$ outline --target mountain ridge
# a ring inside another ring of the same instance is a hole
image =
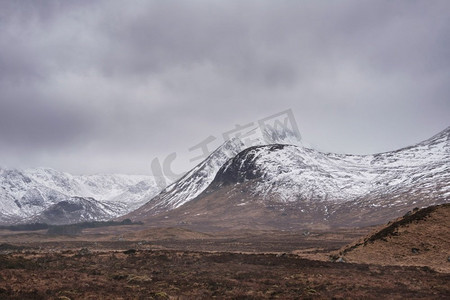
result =
[[[78,201],[79,209],[81,210],[102,212],[98,215],[91,214],[91,220],[105,220],[122,215],[139,207],[145,195],[155,195],[159,190],[150,176],[113,174],[81,175],[74,175],[49,168],[25,169],[26,170],[0,168],[0,223],[4,224],[33,222],[40,219],[40,214],[47,214],[46,221],[53,223],[47,210],[59,203]],[[90,220],[85,218],[77,219],[71,218],[72,222]]]
[[[220,213],[225,214],[227,210],[234,211],[233,207],[238,206],[242,209],[247,205],[263,211],[268,205],[278,212],[272,218],[291,215],[293,219],[279,227],[289,228],[289,222],[297,224],[320,223],[330,226],[362,226],[379,224],[398,214],[415,206],[425,206],[448,202],[450,198],[450,127],[425,141],[393,151],[368,155],[356,155],[324,153],[308,148],[292,145],[265,145],[246,148],[225,162],[217,172],[210,185],[194,199],[162,215],[173,223],[194,224],[200,217],[194,218],[190,211],[195,211],[197,215],[208,215],[211,220],[223,218],[209,213],[207,207],[213,205],[213,201],[222,202],[223,208]],[[153,223],[162,219],[149,210],[145,211],[141,208],[127,216],[141,221]],[[203,218],[200,224],[215,223]],[[262,219],[265,214],[260,212]],[[249,209],[248,214],[254,214]]]

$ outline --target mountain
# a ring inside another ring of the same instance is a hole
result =
[[[68,198],[54,204],[35,215],[27,219],[27,223],[44,223],[58,225],[94,221],[103,221],[111,219],[111,217],[117,215],[117,212],[120,211],[121,207],[110,203],[106,203],[93,199],[95,198],[73,197],[68,197]]]
[[[159,194],[155,198],[147,197],[147,203],[134,212],[137,214],[143,216],[156,214],[174,209],[181,206],[187,202],[193,199],[206,189],[212,181],[216,173],[220,168],[229,158],[234,156],[245,148],[244,143],[238,139],[232,139],[227,141],[206,158],[206,159],[196,166],[177,181],[167,187]]]
[[[181,178],[163,190],[155,198],[147,197],[147,203],[132,214],[142,216],[155,215],[159,213],[169,211],[177,208],[190,201],[199,195],[210,185],[219,169],[230,159],[246,148],[248,143],[245,143],[242,138],[232,138],[224,143],[211,154],[203,161],[192,169]],[[261,135],[252,135],[252,144],[263,145],[277,143],[294,144],[301,145],[300,136],[295,132],[289,128],[273,127],[268,127],[262,130]],[[252,132],[243,135],[247,136]]]
[[[46,168],[22,170],[0,169],[0,223],[7,224],[21,222],[28,222],[44,220],[50,223],[64,223],[60,217],[61,213],[66,213],[69,217],[66,222],[78,221],[103,220],[122,215],[137,208],[143,204],[143,199],[148,196],[155,196],[159,190],[151,177],[145,176],[123,175],[82,175],[78,176]],[[55,220],[52,219],[51,212],[62,212],[55,215]],[[80,216],[77,220],[76,214]]]
[[[352,155],[324,153],[297,145],[276,144],[251,147],[241,151],[222,165],[207,188],[201,193],[196,188],[196,197],[186,198],[181,202],[170,201],[175,197],[191,190],[194,186],[184,178],[174,184],[139,209],[126,216],[142,221],[167,225],[184,224],[205,229],[211,228],[252,227],[272,229],[289,229],[316,226],[328,227],[345,226],[363,226],[383,223],[404,212],[413,208],[448,202],[450,198],[450,127],[426,141],[413,146],[390,152],[368,155]],[[194,168],[189,174],[189,178],[206,178]],[[168,192],[172,193],[171,197],[166,198]],[[239,147],[233,149],[238,152]]]

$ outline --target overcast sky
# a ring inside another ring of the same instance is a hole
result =
[[[13,168],[48,167],[75,173],[94,173],[103,172],[151,174],[150,163],[156,157],[163,158],[174,151],[178,154],[174,170],[181,171],[191,166],[189,160],[198,155],[187,150],[210,136],[217,137],[214,146],[221,142],[221,134],[239,124],[246,124],[291,108],[305,143],[321,151],[362,154],[394,150],[426,139],[450,125],[450,1],[228,1],[81,1],[1,0],[0,5],[0,166]]]

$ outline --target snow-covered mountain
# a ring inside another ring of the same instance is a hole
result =
[[[55,207],[64,208],[69,208],[73,210],[66,212],[73,214],[69,222],[77,221],[73,209],[78,206],[80,221],[97,220],[105,220],[125,214],[137,208],[143,204],[144,198],[156,195],[159,191],[157,186],[152,177],[131,175],[73,175],[46,168],[22,170],[0,169],[0,223],[27,222],[39,220],[40,214],[46,214],[45,218],[49,223],[53,223],[49,211],[55,211]]]
[[[450,201],[450,127],[435,136],[417,145],[390,152],[371,155],[347,155],[324,153],[296,145],[285,145],[279,144],[251,147],[244,150],[225,162],[216,173],[215,177],[202,194],[196,189],[196,197],[186,198],[181,202],[173,202],[174,197],[188,192],[196,186],[184,178],[174,184],[167,190],[129,216],[141,220],[162,220],[150,216],[165,211],[170,211],[163,217],[187,224],[198,222],[225,221],[229,212],[233,212],[232,219],[236,220],[236,214],[245,211],[249,214],[256,214],[255,211],[269,209],[274,221],[290,220],[282,226],[319,222],[338,225],[369,225],[385,221],[416,206],[426,206]],[[189,174],[189,178],[206,178],[194,168]],[[239,147],[234,147],[234,152],[239,151]],[[244,214],[241,219],[250,219]],[[257,213],[264,218],[264,212]],[[169,191],[172,196],[165,198]]]
[[[187,202],[193,199],[206,189],[213,180],[215,175],[222,165],[230,158],[234,156],[244,149],[245,147],[244,143],[238,139],[232,139],[227,141],[212,153],[203,161],[187,173],[181,178],[161,191],[155,198],[149,197],[146,199],[147,203],[136,211],[141,215],[153,215],[162,212],[174,209],[181,206]]]
[[[174,209],[179,207],[193,199],[199,195],[210,185],[219,169],[231,158],[235,156],[240,152],[248,147],[248,144],[240,138],[235,137],[225,142],[203,161],[192,169],[181,178],[161,191],[159,195],[154,198],[150,197],[147,198],[147,203],[136,212],[141,215],[153,215]],[[252,145],[262,145],[278,143],[283,144],[292,144],[301,145],[300,136],[295,132],[288,128],[274,127],[268,127],[262,130],[260,135],[252,135]]]
[[[363,196],[374,194],[378,195],[405,190],[417,192],[425,190],[428,197],[435,198],[450,196],[450,156],[449,129],[430,139],[415,146],[396,151],[372,155],[340,155],[320,152],[302,147],[287,145],[273,145],[252,147],[240,153],[221,167],[217,175],[214,184],[215,189],[227,183],[242,183],[248,180],[255,179],[261,181],[252,188],[252,193],[263,198],[276,196],[281,202],[293,202],[305,198],[315,201],[321,201],[344,202],[358,199]]]
[[[37,214],[27,219],[27,223],[43,223],[59,225],[62,224],[69,224],[92,221],[102,221],[111,219],[111,216],[115,216],[122,207],[109,203],[105,203],[89,197],[71,197],[50,206]]]

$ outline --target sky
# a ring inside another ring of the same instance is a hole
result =
[[[214,140],[207,146],[212,149],[223,143],[223,134],[239,125],[254,123],[283,111],[292,112],[305,145],[326,152],[366,154],[395,150],[427,139],[450,125],[450,1],[417,1],[263,1],[137,1],[87,1],[1,0],[0,5],[0,166],[11,168],[48,167],[77,174],[111,173],[152,174],[151,163],[157,157],[161,162],[174,152],[177,156],[172,165],[174,173],[185,171],[200,161],[190,161],[200,153],[189,149],[204,141]]]

